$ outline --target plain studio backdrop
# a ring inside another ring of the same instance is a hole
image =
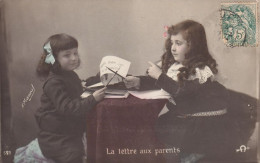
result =
[[[191,19],[200,22],[205,28],[207,36],[208,47],[213,57],[217,60],[219,72],[217,79],[226,87],[249,95],[258,98],[259,90],[259,48],[251,47],[239,47],[231,48],[226,46],[223,42],[221,37],[220,14],[220,5],[221,1],[197,0],[122,0],[38,0],[6,0],[4,3],[4,14],[6,27],[8,71],[10,87],[13,124],[17,145],[21,146],[25,145],[35,138],[37,134],[37,126],[34,117],[34,112],[40,105],[40,96],[42,92],[42,86],[43,82],[38,79],[35,74],[36,67],[41,55],[44,41],[50,36],[57,33],[66,33],[73,36],[79,40],[79,51],[81,59],[81,65],[76,71],[82,79],[95,75],[99,70],[99,65],[102,58],[107,55],[114,55],[125,59],[131,62],[129,73],[135,75],[143,75],[149,65],[148,61],[158,61],[163,53],[164,43],[165,39],[163,36],[165,24],[170,26],[186,19]],[[22,109],[22,102],[27,96],[31,89],[31,83],[35,88],[35,92],[31,100]]]

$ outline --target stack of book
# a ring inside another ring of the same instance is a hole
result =
[[[123,82],[119,82],[121,83],[118,83],[106,86],[107,88],[105,92],[105,98],[127,98],[129,95],[129,93]],[[87,97],[97,90],[102,88],[104,87],[103,83],[100,82],[100,83],[95,84],[88,87],[86,87],[84,92],[81,96],[82,98],[86,98]]]
[[[171,95],[162,89],[154,90],[139,91],[135,90],[128,90],[125,86],[123,82],[119,82],[121,83],[111,84],[113,85],[108,85],[106,90],[105,93],[105,98],[127,98],[129,95],[130,94],[138,98],[143,99],[171,99]],[[87,87],[86,87],[84,92],[81,97],[84,98],[88,97],[90,95],[95,91],[104,87],[104,86],[101,82]]]

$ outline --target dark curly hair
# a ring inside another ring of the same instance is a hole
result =
[[[185,54],[185,58],[183,63],[181,63],[185,66],[179,69],[180,73],[178,75],[178,79],[181,83],[183,80],[188,79],[189,76],[195,74],[195,68],[199,68],[201,69],[207,66],[211,69],[214,74],[217,74],[218,70],[217,69],[217,64],[215,60],[209,53],[207,43],[205,31],[204,27],[199,23],[192,20],[188,20],[181,22],[168,28],[168,37],[166,41],[165,42],[165,51],[161,58],[162,62],[162,69],[163,73],[167,73],[168,70],[171,65],[176,62],[171,52],[171,47],[172,45],[171,40],[171,36],[176,34],[181,33],[183,37],[187,42],[189,45],[189,50],[187,54]]]
[[[49,74],[51,71],[55,73],[59,73],[61,71],[61,67],[60,64],[57,59],[57,56],[60,51],[67,50],[73,48],[77,48],[78,46],[78,41],[73,37],[69,35],[63,33],[61,34],[56,34],[49,37],[46,41],[43,46],[49,42],[55,59],[55,63],[53,64],[54,65],[45,63],[45,59],[48,54],[44,49],[36,70],[37,76],[40,77],[46,78]]]

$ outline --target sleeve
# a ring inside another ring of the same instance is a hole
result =
[[[140,78],[140,86],[139,90],[143,91],[148,90],[159,89],[161,88],[157,86],[156,83],[156,79],[152,78],[149,76],[135,76],[139,78]],[[157,66],[159,66],[161,69],[162,65],[162,61],[160,60],[155,62]]]
[[[156,79],[154,79],[149,76],[138,76],[136,77],[140,78],[140,89],[138,89],[142,91],[147,90],[155,89],[159,89],[161,88],[157,86],[156,83]]]
[[[72,98],[67,90],[64,82],[60,79],[54,79],[47,81],[47,82],[44,86],[43,90],[53,104],[58,114],[65,116],[71,116],[78,117],[85,116],[88,111],[94,107],[97,103],[97,102],[92,95],[86,98],[82,99],[80,97],[76,98]]]
[[[200,84],[198,79],[191,80],[187,80],[183,81],[183,86],[180,86],[178,82],[174,81],[173,79],[169,77],[165,74],[162,73],[159,77],[157,81],[156,80],[156,85],[161,88],[168,92],[170,94],[174,97],[186,96],[189,95],[196,95],[195,93],[200,89],[206,85],[207,85],[207,82]]]

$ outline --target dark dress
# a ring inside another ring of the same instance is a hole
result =
[[[63,163],[70,162],[82,162],[82,157],[84,153],[82,138],[84,132],[86,128],[86,116],[89,110],[93,108],[97,103],[92,95],[82,100],[80,96],[83,92],[83,89],[81,83],[81,81],[77,75],[74,71],[64,71],[58,74],[51,73],[46,81],[43,86],[43,94],[41,97],[41,106],[36,112],[35,117],[40,129],[38,136],[38,141],[42,152],[45,157],[53,159],[54,161]]]
[[[238,142],[232,141],[232,137],[234,137],[235,132],[232,131],[234,125],[230,123],[226,114],[214,116],[188,117],[187,115],[202,112],[207,112],[216,111],[224,109],[228,109],[228,93],[225,87],[220,84],[216,81],[211,81],[209,78],[205,83],[201,84],[198,79],[184,81],[183,87],[180,87],[178,83],[165,74],[161,74],[157,81],[149,77],[141,76],[140,78],[141,84],[140,88],[144,90],[154,87],[161,88],[170,93],[176,103],[176,106],[172,103],[168,102],[166,107],[170,110],[165,114],[161,116],[160,115],[156,128],[159,139],[168,146],[175,147],[179,147],[182,154],[189,154],[193,153],[204,154],[208,157],[218,157],[222,158],[225,156],[235,152],[235,148],[234,145]]]
[[[244,154],[244,155],[236,151],[240,146],[247,143],[255,128],[256,118],[257,99],[251,97],[247,95],[227,89],[216,81],[207,80],[207,82],[200,84],[198,80],[190,80],[184,81],[184,87],[180,88],[179,84],[165,74],[161,74],[158,80],[156,80],[148,76],[138,76],[141,80],[140,91],[145,90],[164,88],[163,89],[172,95],[177,105],[168,102],[166,107],[170,110],[165,114],[160,116],[157,122],[156,130],[159,140],[167,146],[165,147],[180,147],[181,153],[187,155],[193,153],[204,154],[203,162],[230,162],[248,160],[248,156]],[[223,115],[204,117],[193,117],[179,118],[178,115],[185,115],[200,112],[205,112],[219,110],[227,107],[227,113]],[[99,74],[97,76],[86,79],[86,87],[100,81]]]

